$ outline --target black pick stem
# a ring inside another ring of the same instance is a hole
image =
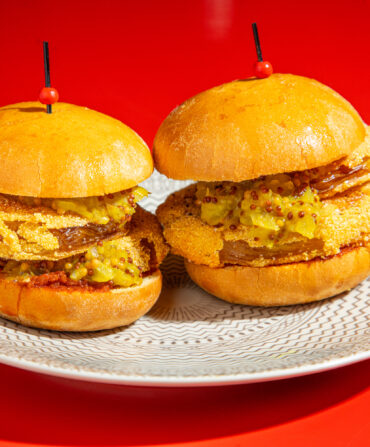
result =
[[[258,32],[257,25],[256,23],[252,23],[252,27],[253,31],[255,44],[257,56],[258,61],[261,62],[263,61],[260,43]]]
[[[45,79],[45,87],[51,87],[50,78],[50,74],[49,53],[49,49],[48,42],[44,41],[43,44],[44,63]],[[47,113],[50,114],[52,113],[52,105],[47,104]]]

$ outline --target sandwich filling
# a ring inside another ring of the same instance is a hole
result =
[[[197,184],[196,203],[200,208],[200,215],[203,222],[215,226],[222,225],[234,229],[240,224],[250,227],[256,238],[264,240],[266,246],[273,247],[273,243],[277,238],[281,239],[294,233],[299,234],[309,239],[313,239],[317,230],[318,220],[325,214],[335,213],[336,205],[326,200],[342,193],[347,193],[370,181],[370,161],[367,156],[361,164],[352,168],[338,162],[325,167],[298,173],[273,175],[239,183],[225,182],[206,183],[202,182]]]
[[[67,277],[69,285],[79,285],[97,283],[106,283],[107,286],[114,286],[127,287],[140,284],[143,276],[142,267],[135,265],[133,260],[130,256],[130,252],[126,249],[120,248],[116,241],[111,241],[89,248],[86,253],[62,260],[56,261],[33,261],[29,262],[7,261],[2,261],[2,273],[12,277],[26,281],[30,281],[30,285],[38,285],[53,284],[53,286],[66,284]]]
[[[370,170],[369,145],[368,140],[350,157],[334,162],[329,165],[305,171],[272,175],[238,183],[230,182],[199,182],[172,195],[158,210],[157,214],[164,227],[164,234],[174,253],[179,254],[194,263],[218,267],[229,265],[242,265],[258,267],[310,260],[319,257],[323,258],[337,254],[346,247],[369,246],[370,234]]]
[[[46,199],[0,195],[0,256],[17,260],[55,260],[84,251],[88,247],[100,241],[109,240],[122,236],[127,232],[127,225],[130,221],[135,211],[137,202],[147,195],[147,191],[139,186],[128,190],[104,196],[96,197],[69,199]]]
[[[0,195],[0,271],[2,276],[32,286],[72,287],[97,288],[128,287],[141,284],[143,278],[156,270],[167,252],[160,226],[156,217],[137,206],[137,202],[148,194],[142,187],[136,187],[130,190],[101,197],[94,197],[82,199],[41,199]]]

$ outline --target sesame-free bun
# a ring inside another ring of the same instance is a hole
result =
[[[233,266],[221,268],[213,268],[203,265],[198,265],[185,260],[185,266],[192,280],[208,292],[226,301],[234,303],[257,306],[278,306],[298,304],[315,301],[330,297],[351,289],[364,280],[370,273],[370,249],[365,247],[343,250],[342,253],[325,260],[321,259],[275,266],[257,268]]]
[[[237,182],[265,175],[309,169],[327,164],[349,154],[362,143],[365,137],[365,126],[355,109],[340,95],[328,87],[312,79],[289,74],[275,74],[265,79],[253,78],[231,82],[203,92],[189,99],[172,111],[159,128],[154,141],[154,158],[157,169],[168,177],[181,180],[190,179],[200,181],[233,181]]]
[[[87,108],[64,103],[53,104],[51,114],[46,114],[46,107],[37,102],[24,102],[0,108],[0,193],[15,195],[50,198],[66,198],[96,196],[112,193],[132,187],[150,176],[153,170],[153,164],[150,152],[144,141],[131,129],[116,119]]]
[[[35,287],[30,287],[19,282],[1,277],[0,282],[0,316],[22,324],[26,326],[61,331],[93,331],[113,328],[127,325],[135,321],[150,310],[159,296],[162,284],[162,274],[158,271],[144,279],[141,285],[135,287],[112,289],[106,292],[97,290],[92,292],[81,289],[75,290],[69,288]]]

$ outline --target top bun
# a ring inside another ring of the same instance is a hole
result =
[[[134,131],[116,119],[84,107],[63,103],[53,104],[52,114],[46,114],[46,107],[37,102],[24,102],[0,108],[0,193],[45,198],[66,198],[96,196],[112,193],[132,187],[151,175],[153,168],[153,161],[147,145]]]
[[[275,74],[265,79],[252,78],[228,83],[203,92],[189,99],[170,113],[160,127],[154,141],[154,158],[157,169],[169,177],[180,180],[189,179],[200,181],[240,181],[257,178],[262,175],[267,175],[309,169],[327,164],[351,153],[365,139],[365,126],[355,109],[340,95],[328,87],[312,79],[288,74]]]

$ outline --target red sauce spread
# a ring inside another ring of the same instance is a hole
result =
[[[86,291],[97,291],[107,292],[113,288],[113,284],[109,283],[98,283],[89,281],[89,282],[81,280],[77,281],[70,279],[64,271],[57,271],[36,276],[32,277],[28,283],[24,284],[28,287],[50,287],[54,289],[82,289]]]

